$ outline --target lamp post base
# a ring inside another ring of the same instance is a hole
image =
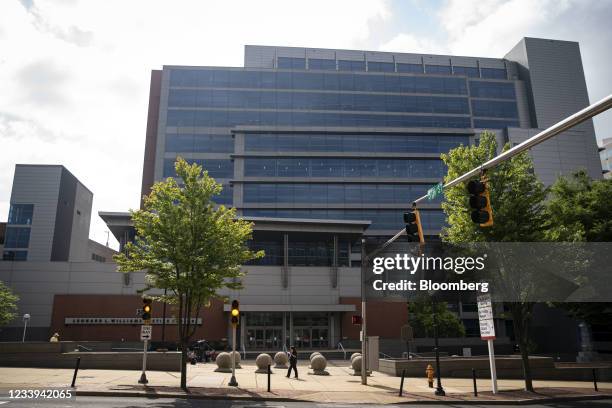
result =
[[[141,375],[140,379],[138,381],[139,384],[147,384],[148,382],[147,378],[145,373],[143,372]]]
[[[238,386],[238,384],[234,375],[232,375],[232,376],[229,383],[227,384],[230,386]]]
[[[445,392],[443,388],[442,387],[438,387],[438,389],[437,387],[434,393],[437,396],[445,396]]]

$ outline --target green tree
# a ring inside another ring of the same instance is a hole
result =
[[[408,305],[409,311],[409,323],[413,328],[415,337],[434,337],[433,310],[432,302],[422,300],[410,301]],[[465,336],[465,328],[457,315],[449,310],[446,302],[436,302],[435,310],[436,314],[438,337],[461,337]]]
[[[172,178],[156,183],[144,201],[143,209],[131,212],[136,234],[135,242],[126,245],[126,252],[115,256],[120,271],[127,272],[144,270],[146,274],[146,286],[143,292],[155,289],[167,289],[167,295],[149,296],[154,299],[172,304],[178,312],[177,321],[179,345],[182,353],[180,386],[186,390],[187,347],[197,327],[189,322],[191,318],[198,318],[201,308],[213,298],[219,297],[218,291],[223,288],[241,289],[241,266],[248,261],[263,256],[263,251],[253,252],[246,245],[252,234],[252,224],[236,217],[235,210],[215,205],[212,198],[221,192],[222,187],[199,166],[178,158],[175,164],[176,173],[181,183]]]
[[[443,230],[442,237],[443,241],[453,243],[488,242],[526,242],[541,241],[544,235],[543,228],[545,189],[535,175],[532,161],[528,155],[524,153],[514,157],[487,171],[488,185],[493,213],[494,223],[493,227],[483,228],[471,221],[466,183],[461,183],[445,190],[445,200],[442,205],[447,217],[448,226]],[[494,133],[486,131],[480,135],[479,145],[461,146],[441,156],[449,169],[444,181],[448,182],[470,170],[479,166],[496,156],[498,147]],[[532,379],[528,356],[529,352],[529,325],[532,313],[533,303],[526,301],[518,301],[508,304],[513,321],[516,339],[521,351],[526,390],[533,391]],[[520,288],[519,299],[528,299],[527,288]],[[500,268],[501,279],[506,278],[511,284],[512,277],[505,275],[504,268]],[[505,145],[504,151],[511,146]]]
[[[560,177],[550,189],[550,193],[546,208],[546,239],[551,241],[564,242],[612,242],[612,179],[592,180],[584,169],[566,177]],[[606,303],[575,302],[577,303],[560,303],[554,304],[568,312],[573,318],[583,321],[589,325],[606,325],[612,318],[612,304]]]
[[[18,295],[13,294],[10,288],[4,284],[4,282],[0,281],[0,326],[6,325],[15,319],[17,312],[17,303],[19,299]]]
[[[550,194],[546,209],[546,238],[551,241],[576,242],[582,241],[593,242],[612,242],[612,179],[592,180],[585,171],[581,170],[568,177],[560,177],[550,189]]]

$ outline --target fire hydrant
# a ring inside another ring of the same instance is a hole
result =
[[[428,382],[429,388],[433,388],[434,376],[435,373],[433,368],[432,365],[428,365],[426,369],[426,373]]]

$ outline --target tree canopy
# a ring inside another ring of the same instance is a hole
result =
[[[236,217],[235,210],[214,204],[213,198],[221,192],[222,186],[197,164],[189,164],[179,157],[175,164],[178,180],[171,178],[155,183],[150,194],[144,198],[143,209],[130,212],[136,231],[135,241],[126,245],[125,252],[115,256],[120,271],[127,272],[144,270],[146,274],[145,293],[153,289],[167,289],[167,295],[149,295],[154,299],[175,305],[178,310],[177,318],[180,344],[183,354],[181,386],[186,388],[186,348],[197,327],[190,323],[190,318],[198,318],[201,308],[213,298],[220,297],[219,292],[222,288],[241,289],[241,266],[250,260],[263,256],[263,251],[254,252],[246,245],[252,234],[252,224]]]
[[[0,326],[6,325],[15,319],[17,312],[17,304],[19,297],[12,292],[10,288],[6,286],[4,282],[0,281]]]

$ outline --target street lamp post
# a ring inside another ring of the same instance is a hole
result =
[[[25,342],[26,332],[28,322],[30,319],[31,315],[27,313],[23,315],[24,327],[22,339],[22,342]]]
[[[436,305],[435,294],[432,297],[432,308],[433,318],[434,340],[434,345],[436,364],[437,382],[437,386],[435,391],[435,395],[440,396],[445,396],[445,392],[442,386],[441,381],[440,360],[439,355],[438,334]]]

